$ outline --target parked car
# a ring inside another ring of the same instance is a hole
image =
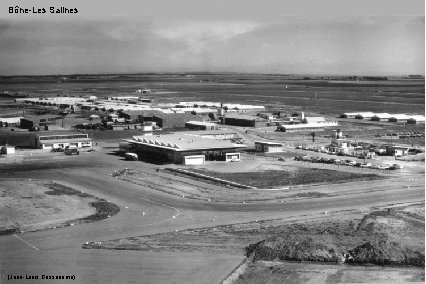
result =
[[[67,155],[72,155],[74,154],[79,155],[79,152],[77,148],[68,148],[64,150],[64,153]]]
[[[361,164],[360,167],[363,168],[371,167],[371,163],[363,163],[365,164]]]
[[[356,161],[352,160],[346,160],[345,163],[347,165],[352,166],[356,165]]]
[[[381,165],[377,167],[382,170],[386,170],[390,168],[389,167],[388,165]]]
[[[64,149],[62,148],[52,148],[51,152],[64,152]]]

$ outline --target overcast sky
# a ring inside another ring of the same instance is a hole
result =
[[[0,18],[0,75],[29,74],[33,75],[46,74],[147,72],[166,72],[225,71],[270,73],[380,75],[424,74],[425,52],[425,27],[424,16],[369,16],[315,17],[286,16],[272,19],[216,19],[212,17],[205,19],[180,19],[119,17],[104,17],[69,19],[60,21],[53,18],[36,19],[32,18],[24,19]]]

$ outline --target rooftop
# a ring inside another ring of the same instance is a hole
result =
[[[258,144],[273,145],[277,145],[282,146],[282,143],[269,141],[255,141],[255,145],[256,143]]]
[[[173,149],[174,151],[197,150],[203,149],[205,150],[209,149],[232,148],[245,148],[247,145],[238,144],[234,144],[228,141],[224,140],[220,140],[198,137],[200,136],[187,136],[180,134],[172,134],[168,135],[141,136],[133,136],[133,139],[127,140],[123,140],[132,143],[149,145],[155,147]]]
[[[195,125],[204,126],[216,126],[217,124],[209,122],[201,121],[187,121],[186,123]]]

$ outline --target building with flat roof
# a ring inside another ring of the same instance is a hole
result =
[[[179,133],[164,135],[140,136],[133,136],[134,139],[124,140],[132,145],[132,149],[138,154],[141,159],[155,163],[165,163],[188,164],[189,161],[194,164],[204,163],[205,160],[217,160],[228,161],[240,159],[239,149],[246,148],[246,145],[238,144],[234,144],[229,141],[205,138],[198,136],[186,136]],[[205,158],[202,160],[201,156]]]
[[[371,121],[388,121],[392,116],[392,114],[386,113],[376,113],[375,115],[371,117]]]
[[[403,123],[407,123],[407,122],[410,117],[405,114],[395,114],[387,120],[390,122]]]
[[[305,123],[285,125],[280,125],[277,127],[277,131],[286,132],[292,132],[311,131],[323,131],[325,127],[334,127],[339,125],[336,121],[325,121],[321,122],[317,121],[318,122]]]
[[[407,121],[408,124],[424,124],[425,122],[425,116],[421,115],[412,115]]]
[[[59,131],[55,133],[45,132],[46,133],[41,132],[36,134],[37,138],[36,147],[42,149],[49,149],[64,148],[68,147],[73,148],[81,148],[92,147],[92,139],[89,138],[87,134],[79,132],[69,133],[64,133]]]
[[[0,117],[0,127],[4,127],[19,126],[20,124],[20,120],[24,117]]]
[[[41,149],[64,148],[68,146],[70,147],[83,148],[92,146],[92,139],[89,138],[87,134],[79,132],[61,131],[39,131],[35,132],[23,131],[2,131],[0,134],[0,145],[9,145],[21,148],[37,148]]]
[[[357,119],[370,119],[376,114],[372,112],[362,112],[358,113],[355,117]]]
[[[195,130],[214,130],[218,129],[218,125],[215,123],[200,121],[189,121],[185,123],[185,128]]]
[[[185,128],[185,123],[189,121],[202,121],[202,117],[195,115],[187,113],[166,113],[156,110],[143,110],[139,111],[127,111],[120,114],[127,119],[132,121],[137,120],[140,122],[155,122],[157,126],[163,129]]]
[[[267,126],[267,120],[259,117],[257,116],[244,115],[233,113],[226,113],[224,119],[224,123],[227,125],[246,127],[262,127]]]
[[[281,152],[283,151],[283,147],[282,143],[267,141],[255,141],[255,149],[257,152],[272,153]]]
[[[370,119],[376,114],[372,112],[350,112],[352,113],[347,112],[349,113],[344,113],[339,116],[342,118],[348,118],[365,119]]]

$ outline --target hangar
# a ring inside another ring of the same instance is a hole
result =
[[[197,164],[202,164],[206,161],[240,161],[240,149],[246,148],[246,145],[240,144],[234,144],[230,141],[205,138],[198,136],[188,136],[180,134],[170,134],[168,135],[142,136],[135,136],[129,140],[124,140],[132,145],[132,148],[139,156],[143,160],[155,163]]]

